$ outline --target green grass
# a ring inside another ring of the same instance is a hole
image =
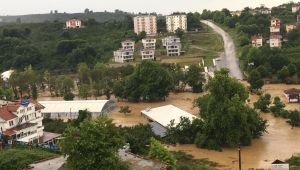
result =
[[[299,170],[300,168],[300,155],[295,155],[297,156],[293,156],[289,159],[286,161],[288,162],[290,166],[290,170]]]
[[[25,168],[28,165],[37,161],[57,156],[57,154],[51,153],[50,152],[38,149],[31,149],[18,148],[14,149],[9,149],[2,151],[0,151],[0,169],[6,170],[21,170]]]

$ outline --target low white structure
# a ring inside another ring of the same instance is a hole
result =
[[[142,44],[143,42],[144,49],[155,49],[156,47],[156,39],[154,38],[144,38],[146,39],[142,39]]]
[[[62,117],[77,118],[79,110],[87,110],[92,113],[92,116],[95,116],[104,115],[110,112],[117,106],[115,102],[108,100],[75,100],[73,101],[42,101],[38,102],[40,103],[46,108],[42,110],[42,113],[45,117],[56,118]]]
[[[8,80],[13,72],[15,71],[13,70],[9,70],[4,72],[1,74],[1,79],[5,81],[9,81]]]
[[[149,108],[142,111],[141,110],[141,114],[145,117],[150,121],[150,125],[154,133],[159,136],[164,137],[168,127],[169,124],[170,126],[171,121],[174,121],[174,125],[176,125],[181,122],[180,121],[181,117],[185,117],[191,120],[191,121],[197,117],[172,105],[168,105],[164,106],[151,109]]]
[[[143,60],[154,60],[155,58],[155,50],[153,49],[145,49],[141,50],[142,61]]]
[[[135,42],[131,40],[126,40],[122,42],[121,41],[122,47],[122,49],[125,50],[130,50],[134,51],[135,47]]]
[[[2,133],[5,135],[10,136],[10,138],[17,141],[29,143],[30,142],[35,142],[39,143],[41,138],[43,137],[43,131],[44,127],[42,124],[43,117],[41,111],[44,107],[39,103],[32,101],[28,99],[24,99],[19,102],[13,102],[5,104],[0,106],[0,129],[1,129],[0,133]]]
[[[278,34],[271,34],[270,36],[270,40],[269,44],[270,42],[270,47],[273,48],[281,48],[282,46],[282,36]]]
[[[168,45],[166,47],[167,51],[167,55],[170,56],[180,56],[181,52],[181,47],[182,49],[181,43],[174,42],[172,43],[168,43]]]
[[[299,9],[299,6],[292,6],[292,13],[296,13]]]
[[[114,58],[115,62],[124,63],[133,61],[134,59],[133,51],[132,50],[128,50],[120,49],[116,51],[114,51]]]
[[[66,27],[67,29],[72,28],[81,28],[82,27],[82,23],[81,20],[77,19],[69,19],[71,20],[67,20],[66,23]]]

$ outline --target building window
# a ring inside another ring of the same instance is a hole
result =
[[[26,115],[25,120],[27,121],[29,119],[28,115]]]
[[[13,126],[14,124],[14,122],[13,121],[9,121],[9,126]]]

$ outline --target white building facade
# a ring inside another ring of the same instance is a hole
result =
[[[142,61],[143,60],[155,60],[155,50],[153,49],[145,49],[141,50]]]
[[[130,62],[134,60],[134,58],[133,51],[131,50],[126,50],[120,49],[116,51],[114,51],[114,58],[115,62],[122,63]]]
[[[154,38],[146,38],[141,40],[143,41],[142,42],[144,49],[155,49],[156,47],[156,39]]]
[[[270,38],[270,47],[273,48],[281,48],[282,46],[282,40],[280,39],[282,39],[281,35],[271,35]]]
[[[157,17],[153,15],[142,15],[134,17],[134,31],[137,35],[138,34],[144,31],[148,35],[156,35],[157,33]]]
[[[187,30],[187,16],[185,15],[168,15],[170,16],[166,16],[166,21],[167,31],[170,32],[174,32],[178,29],[181,29],[186,32]]]
[[[38,142],[43,135],[43,130],[44,128],[42,124],[43,117],[41,111],[44,107],[40,104],[36,102],[31,102],[27,99],[25,99],[21,102],[14,103],[10,103],[1,106],[0,111],[0,128],[4,135],[10,136],[10,138],[14,140],[28,143],[33,142]]]
[[[81,20],[77,19],[72,19],[67,21],[66,22],[66,28],[82,28],[82,24]]]
[[[263,45],[263,37],[260,35],[256,35],[258,36],[254,36],[251,38],[252,42],[252,46],[255,47],[262,47]]]
[[[131,40],[127,40],[122,42],[121,41],[122,49],[125,50],[130,50],[134,51],[135,47],[135,42]]]

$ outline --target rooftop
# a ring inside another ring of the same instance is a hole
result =
[[[180,123],[180,118],[182,117],[186,117],[192,120],[197,117],[191,114],[176,107],[172,105],[167,105],[165,106],[159,107],[151,109],[146,109],[142,111],[141,112],[150,119],[157,122],[161,125],[165,127],[167,127],[170,123],[173,119],[175,124],[175,125],[179,123]]]

